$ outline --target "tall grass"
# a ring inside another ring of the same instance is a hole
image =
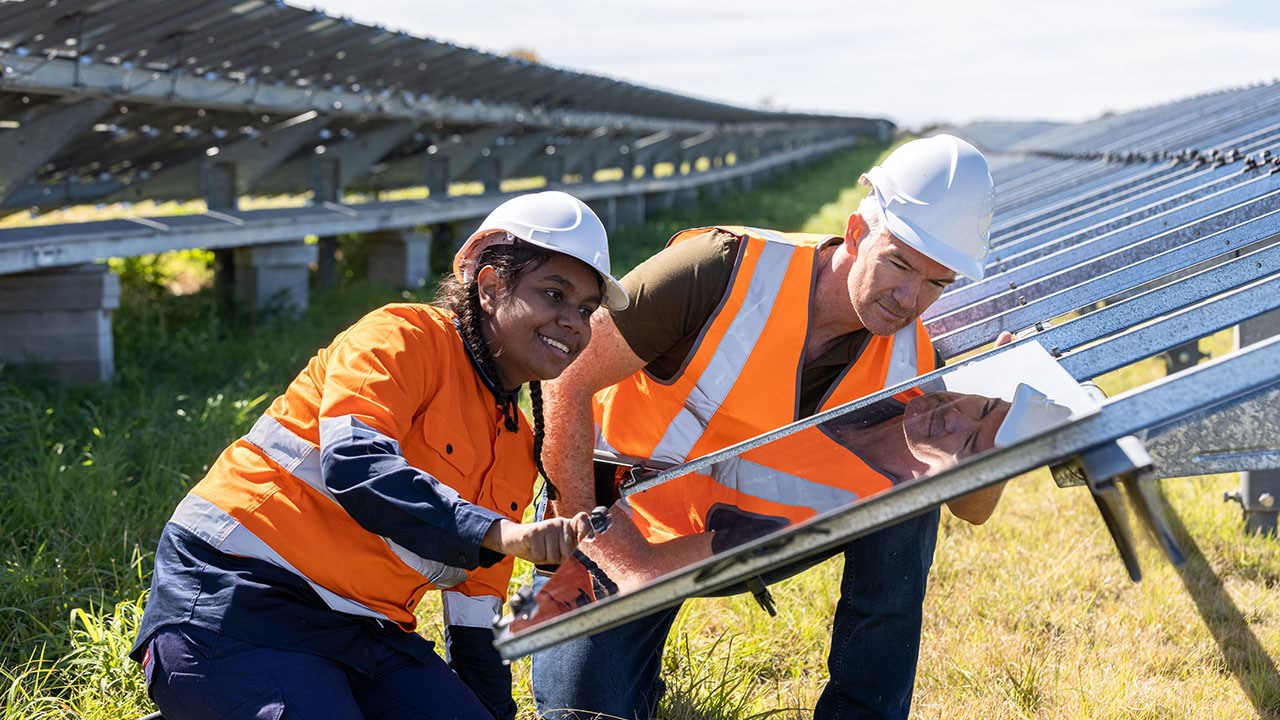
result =
[[[208,291],[180,297],[150,291],[167,277],[137,263],[124,268],[134,289],[115,317],[117,379],[96,387],[64,387],[9,370],[0,373],[0,693],[0,718],[129,718],[151,711],[137,668],[122,657],[133,638],[160,528],[176,503],[227,443],[240,435],[313,353],[364,312],[384,302],[417,297],[354,281],[315,295],[302,319],[250,321],[218,314]],[[1235,481],[1224,477],[1165,482],[1163,486],[1199,552],[1180,574],[1147,549],[1141,555],[1149,576],[1140,586],[1128,583],[1086,490],[1058,490],[1043,472],[1014,481],[993,520],[977,529],[945,516],[928,597],[915,714],[939,718],[1248,717],[1275,712],[1280,696],[1272,658],[1280,654],[1280,544],[1241,535],[1239,513],[1215,499]],[[663,716],[686,720],[807,717],[826,678],[825,660],[841,567],[835,559],[773,588],[780,614],[771,620],[747,597],[689,601],[680,615],[663,666],[670,690]],[[667,213],[642,227],[619,230],[612,237],[615,267],[623,273],[684,227],[725,223],[836,233],[862,194],[853,183],[881,150],[865,148],[842,152],[742,196],[727,196],[692,211]],[[1112,392],[1161,374],[1151,362],[1102,380]],[[526,661],[514,666],[522,718],[533,718]],[[440,639],[438,602],[429,598],[419,610],[427,636]]]

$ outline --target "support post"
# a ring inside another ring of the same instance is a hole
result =
[[[614,232],[618,226],[618,205],[617,198],[611,197],[591,201],[587,203],[599,218],[608,233]]]
[[[338,203],[341,190],[341,164],[336,158],[314,154],[309,160],[310,183],[313,189],[313,204],[330,203]],[[334,236],[320,236],[318,240],[317,279],[318,287],[330,288],[337,284],[337,260],[338,238]]]
[[[238,194],[235,163],[209,160],[201,167],[201,185],[208,211],[236,210],[238,204]],[[231,307],[235,294],[235,257],[233,248],[214,249],[214,293],[218,304],[224,311]]]
[[[675,207],[677,191],[661,191],[663,192],[650,193],[645,196],[645,202],[646,216],[651,217],[658,213],[670,210]]]
[[[1277,513],[1280,509],[1280,470],[1256,470],[1241,472],[1241,485],[1236,498],[1242,505],[1246,532],[1277,537]],[[1240,348],[1268,339],[1280,333],[1280,310],[1274,310],[1239,324],[1236,331],[1236,345]]]
[[[423,172],[424,182],[432,199],[443,199],[447,198],[450,181],[450,162],[448,157],[428,154],[423,156]]]
[[[66,382],[91,383],[109,380],[115,372],[111,323],[112,312],[119,306],[120,285],[118,277],[103,264],[89,264],[23,274],[0,276],[0,361],[19,365],[34,364],[48,367],[55,378]]]
[[[642,194],[618,197],[615,202],[616,221],[619,226],[638,226],[644,223],[646,215],[646,197]]]
[[[419,230],[411,229],[404,231],[391,231],[368,234],[364,239],[367,249],[368,278],[372,281],[388,284],[399,288],[416,289],[425,287],[430,278],[431,249],[434,237],[430,229]]]
[[[675,206],[684,209],[695,208],[699,203],[699,189],[695,187],[690,187],[675,191]]]
[[[487,157],[476,165],[476,179],[482,183],[485,194],[494,194],[500,192],[500,186],[502,178],[502,163],[498,157]]]

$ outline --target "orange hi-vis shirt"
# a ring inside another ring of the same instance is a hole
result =
[[[471,364],[450,312],[426,305],[401,303],[372,311],[319,352],[246,434],[225,450],[203,480],[194,487],[170,520],[226,554],[262,560],[298,575],[335,611],[395,623],[408,632],[415,628],[414,609],[428,589],[444,589],[445,624],[487,628],[502,606],[514,561],[480,547],[480,540],[494,520],[505,517],[518,523],[530,499],[536,471],[527,421],[514,432],[504,428],[504,415]]]
[[[680,464],[795,422],[820,247],[834,239],[829,236],[781,233],[753,228],[719,227],[739,237],[741,248],[727,289],[680,372],[663,381],[643,370],[596,394],[593,401],[598,449],[626,457],[645,458],[665,464]],[[717,506],[732,506],[754,514],[797,521],[891,487],[892,481],[815,427],[750,451],[703,474],[691,474],[627,498],[638,528],[654,541],[707,530],[707,514]],[[919,319],[890,337],[872,336],[819,405],[818,412],[834,408],[935,369],[935,351]],[[673,244],[707,231],[700,228],[675,235]]]

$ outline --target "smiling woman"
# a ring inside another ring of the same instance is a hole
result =
[[[233,443],[179,505],[161,534],[151,592],[132,657],[142,663],[150,694],[167,717],[279,716],[342,718],[515,717],[509,673],[492,647],[489,625],[500,609],[516,556],[538,563],[565,559],[591,529],[585,514],[522,525],[521,518],[532,492],[538,444],[515,403],[521,385],[557,377],[590,341],[590,317],[598,306],[624,307],[628,299],[611,276],[604,227],[584,203],[562,192],[517,197],[497,207],[459,252],[435,305],[396,304],[372,311],[319,352],[245,436]],[[429,589],[442,589],[449,665],[416,633],[413,609]],[[540,404],[534,391],[535,425],[540,425]]]

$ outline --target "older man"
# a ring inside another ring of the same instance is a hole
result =
[[[843,237],[786,234],[751,228],[705,228],[678,233],[667,247],[622,280],[634,302],[625,312],[598,315],[583,359],[547,388],[546,470],[557,494],[552,508],[561,515],[589,508],[609,498],[598,498],[590,461],[593,447],[661,463],[681,463],[933,370],[938,360],[919,317],[959,273],[976,280],[983,275],[994,194],[986,161],[976,149],[958,138],[943,135],[906,143],[860,179],[873,190],[848,220]],[[922,603],[936,539],[938,516],[936,511],[849,543],[828,666],[832,676],[815,710],[815,718],[907,717],[918,655]],[[533,687],[540,712],[551,718],[651,718],[664,688],[659,676],[661,651],[676,612],[674,608],[588,638],[568,642],[533,656]],[[997,490],[952,502],[952,513],[982,522],[999,497]]]

